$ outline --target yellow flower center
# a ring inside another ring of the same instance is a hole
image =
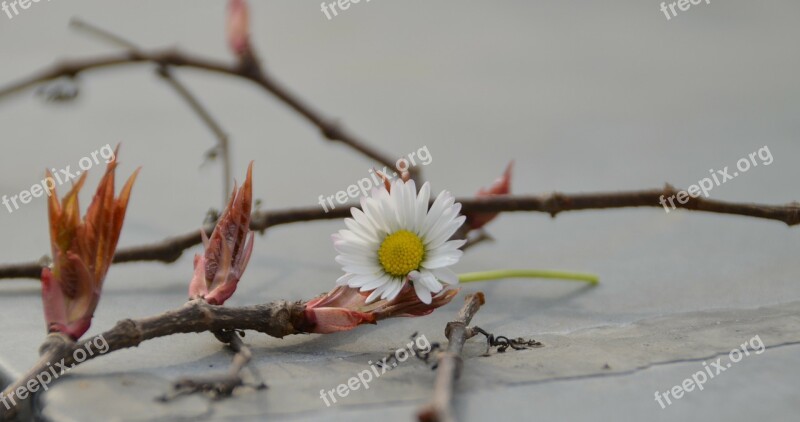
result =
[[[386,237],[382,243],[378,251],[378,255],[379,261],[386,273],[396,277],[404,277],[410,272],[418,269],[423,259],[424,253],[424,246],[422,240],[415,234],[406,230],[401,230]]]

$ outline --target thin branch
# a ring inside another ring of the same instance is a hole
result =
[[[10,397],[11,392],[23,387],[40,374],[51,371],[51,363],[60,362],[62,368],[72,368],[86,361],[119,350],[137,346],[145,340],[182,333],[218,332],[240,330],[254,330],[277,338],[305,332],[306,323],[303,302],[292,302],[280,301],[266,304],[236,308],[210,305],[201,300],[195,300],[178,309],[155,316],[136,320],[126,319],[119,322],[114,327],[98,336],[81,341],[75,342],[59,334],[50,334],[41,349],[42,359],[24,376],[6,388],[0,397]],[[74,355],[77,349],[94,350],[90,344],[98,337],[102,337],[108,346],[104,353],[83,353],[86,359],[80,362],[76,361]],[[0,420],[5,420],[27,401],[18,399],[8,412],[5,406],[0,406]]]
[[[223,196],[222,201],[223,207],[230,196],[230,192],[232,188],[232,168],[230,153],[230,145],[228,136],[217,121],[213,118],[209,111],[201,104],[198,98],[191,93],[186,85],[181,82],[175,77],[167,66],[159,66],[157,72],[187,103],[190,107],[200,118],[207,127],[215,136],[218,144],[216,149],[221,157],[223,170]]]
[[[622,192],[576,194],[555,193],[543,196],[501,196],[457,199],[462,205],[462,213],[485,212],[543,212],[555,217],[558,213],[570,211],[638,207],[654,207],[664,210],[659,201],[662,196],[667,198],[678,193],[675,189],[668,185],[663,189]],[[800,225],[800,205],[796,202],[781,206],[725,202],[698,197],[689,199],[685,205],[674,200],[676,207],[687,210],[736,215],[780,221],[790,226]],[[122,249],[118,250],[114,258],[115,263],[139,261],[158,261],[170,264],[179,258],[185,250],[201,243],[199,231],[189,233],[165,239],[157,243]],[[319,207],[300,208],[257,212],[252,215],[251,230],[262,232],[270,227],[284,224],[345,218],[351,216],[350,207],[359,207],[354,203],[325,211]],[[0,279],[19,278],[40,278],[41,264],[34,262],[16,264],[0,265]],[[207,226],[206,232],[209,236],[211,231]]]
[[[472,326],[471,330],[476,333],[484,335],[487,340],[487,348],[483,355],[484,356],[490,356],[490,351],[492,347],[495,347],[499,353],[504,353],[509,347],[513,350],[525,350],[531,348],[536,348],[545,347],[542,343],[534,339],[516,338],[510,338],[500,335],[496,336],[493,334],[488,332],[477,326]]]
[[[162,79],[168,83],[189,106],[213,134],[217,140],[217,149],[222,160],[223,186],[223,196],[222,201],[223,207],[230,195],[232,176],[231,160],[228,136],[217,121],[188,88],[173,75],[168,65],[161,63],[157,67],[156,72]],[[141,48],[134,43],[114,33],[77,18],[73,18],[70,23],[72,27],[83,31],[101,40],[137,53],[141,53]]]
[[[25,262],[27,263],[13,264],[9,264],[0,266],[0,279],[39,279],[41,275],[43,265],[39,262]]]
[[[146,62],[151,62],[163,66],[188,67],[245,79],[254,83],[272,94],[319,129],[323,137],[331,141],[339,141],[352,149],[390,168],[395,168],[396,160],[372,147],[350,133],[336,121],[327,118],[310,106],[264,71],[261,66],[246,66],[230,64],[187,54],[175,49],[164,50],[132,50],[124,54],[101,56],[76,60],[63,61],[49,68],[0,88],[0,97],[17,93],[47,81],[65,77],[73,78],[82,73],[99,69]],[[419,168],[415,167],[409,170],[414,178],[419,181]]]
[[[70,21],[70,26],[84,32],[110,44],[132,51],[136,51],[140,50],[136,44],[118,35],[78,18],[72,18]]]
[[[208,393],[213,399],[219,399],[231,396],[236,388],[246,385],[242,374],[252,359],[252,352],[244,343],[238,332],[234,331],[214,332],[215,337],[222,342],[227,344],[235,353],[228,371],[220,374],[187,377],[180,379],[174,383],[172,392],[161,397],[161,401],[168,401],[183,395],[199,392]],[[255,381],[254,388],[259,389],[267,388],[255,367],[249,367]]]
[[[351,148],[391,169],[395,168],[397,159],[393,159],[364,142],[349,132],[339,121],[327,119],[312,107],[294,95],[262,69],[258,67],[258,71],[253,73],[253,81],[282,100],[288,106],[303,116],[321,130],[322,136],[331,141],[339,141],[345,143]],[[406,171],[410,172],[410,177],[416,181],[421,181],[420,167],[411,167]]]
[[[18,415],[18,413],[30,400],[29,396],[24,399],[18,399],[16,390],[27,384],[28,380],[32,380],[41,375],[46,370],[53,367],[53,363],[60,362],[61,356],[65,356],[75,343],[59,335],[49,335],[40,348],[40,357],[36,364],[15,383],[10,385],[0,393],[0,421],[6,421],[17,420],[13,418]]]
[[[473,317],[485,302],[483,292],[468,295],[465,299],[465,303],[455,320],[448,323],[444,331],[449,343],[446,351],[442,352],[438,355],[437,371],[432,401],[421,409],[418,413],[418,419],[422,422],[455,422],[456,418],[452,406],[454,385],[460,374],[463,364],[461,354],[466,340],[478,333],[468,328]]]

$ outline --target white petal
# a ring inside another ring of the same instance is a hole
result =
[[[354,255],[344,254],[342,255],[338,255],[334,258],[336,262],[343,266],[350,266],[369,267],[369,268],[373,267],[378,268],[377,265],[378,265],[375,259],[368,259],[367,257],[360,255]]]
[[[361,292],[364,292],[376,289],[381,288],[381,290],[385,290],[386,286],[390,283],[391,279],[388,275],[384,275],[377,279],[363,285],[360,289]]]
[[[390,228],[383,214],[381,202],[377,199],[373,198],[365,201],[364,205],[363,210],[368,217],[374,222],[379,230],[385,233],[389,233]]]
[[[348,260],[342,257],[342,255],[337,255],[336,262],[340,264],[343,271],[352,273],[369,275],[370,274],[377,274],[383,272],[382,268],[377,261],[362,261],[351,258]]]
[[[408,227],[407,222],[408,214],[405,212],[406,208],[406,192],[405,185],[401,183],[395,182],[392,189],[391,194],[393,211],[400,228]]]
[[[386,190],[382,190],[378,192],[378,198],[380,206],[381,217],[382,217],[388,229],[387,233],[393,233],[399,230],[400,226],[395,211],[395,202]]]
[[[361,209],[364,211],[368,218],[372,220],[376,225],[380,231],[384,232],[388,232],[389,228],[385,221],[382,213],[381,202],[377,198],[377,190],[375,193],[375,197],[366,200],[364,205]]]
[[[431,293],[429,289],[420,282],[413,283],[415,291],[418,297],[422,302],[426,304],[430,304],[432,300]]]
[[[346,285],[355,275],[353,274],[347,273],[337,279],[336,281],[336,285]]]
[[[459,279],[457,274],[448,268],[440,268],[432,270],[433,275],[441,282],[447,284],[454,285],[459,283]]]
[[[465,239],[457,239],[453,240],[449,240],[435,248],[428,248],[428,254],[432,254],[439,253],[447,251],[452,251],[457,250],[463,246],[468,241]]]
[[[371,256],[375,254],[375,248],[370,248],[369,246],[345,241],[338,241],[334,243],[334,249],[341,254],[349,254],[356,255]]]
[[[344,221],[348,229],[361,238],[369,242],[378,242],[378,236],[376,232],[372,226],[366,227],[360,224],[355,220],[351,218],[346,218]]]
[[[423,224],[422,231],[420,235],[424,238],[428,236],[428,233],[432,230],[443,215],[454,203],[454,197],[446,191],[442,191],[437,197],[427,215]]]
[[[362,246],[370,247],[377,244],[377,242],[374,243],[366,240],[366,239],[360,237],[348,230],[340,230],[339,235],[343,241],[351,243]],[[377,247],[374,248],[377,250]]]
[[[377,241],[379,236],[376,228],[363,213],[363,212],[357,209],[353,209],[353,218],[345,218],[345,224],[350,230],[364,238],[371,241]]]
[[[389,283],[384,291],[381,296],[381,298],[386,300],[391,301],[396,297],[400,290],[402,286],[402,282],[397,279],[392,279]]]
[[[355,288],[359,288],[365,284],[375,280],[380,279],[380,275],[357,275],[348,282],[348,286]]]
[[[425,219],[423,228],[427,228],[429,224],[431,224],[437,220],[448,206],[446,203],[449,197],[449,193],[446,191],[441,191],[434,200],[430,207],[428,211]]]
[[[437,293],[442,290],[443,286],[430,271],[424,270],[421,273],[421,277],[419,281],[424,284],[426,288],[427,288],[433,293]]]
[[[456,249],[450,248],[446,248],[443,246],[427,253],[425,261],[432,259],[436,259],[448,256],[458,258],[462,257],[463,251]]]
[[[342,268],[343,271],[353,273],[360,275],[376,275],[381,273],[382,269],[377,265],[372,266],[356,265],[343,265]]]
[[[387,299],[387,300],[392,301],[396,298],[403,288],[404,286],[404,281],[398,280],[397,281],[397,282],[392,290],[389,294],[386,295]]]
[[[440,236],[443,230],[447,230],[446,227],[458,219],[457,217],[461,207],[461,204],[454,204],[443,211],[439,218],[434,222],[425,235],[427,239]]]
[[[412,179],[405,183],[405,187],[406,191],[405,196],[405,201],[403,210],[406,214],[405,229],[414,232],[416,224],[416,203],[417,193],[415,181]]]
[[[416,200],[416,212],[413,230],[416,234],[421,235],[421,232],[426,215],[428,210],[430,198],[430,184],[426,181],[421,188]]]
[[[447,216],[446,212],[438,221],[434,223],[434,224],[426,234],[424,238],[424,243],[427,245],[434,243],[434,239],[439,239],[443,236],[451,229],[454,222],[451,217]]]
[[[382,286],[378,288],[374,290],[373,290],[366,300],[367,305],[368,304],[379,298],[385,287],[383,286]]]
[[[439,246],[445,242],[453,236],[458,229],[458,228],[462,226],[466,218],[465,216],[460,216],[454,220],[442,226],[435,236],[431,236],[425,239],[426,246],[430,248],[435,248]]]
[[[457,251],[453,251],[447,252],[437,255],[433,255],[426,258],[422,265],[424,268],[431,269],[435,269],[444,267],[452,265],[458,262],[463,253],[463,252],[459,250]]]

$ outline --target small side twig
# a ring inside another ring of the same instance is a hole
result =
[[[179,80],[167,66],[160,66],[157,70],[157,74],[163,79],[178,93],[201,120],[214,135],[217,140],[217,146],[210,151],[206,156],[211,159],[219,156],[222,162],[223,174],[223,197],[222,202],[224,205],[230,196],[232,185],[232,173],[230,151],[230,144],[228,135],[210,113],[200,102],[198,98],[190,91],[186,85]]]
[[[489,353],[492,347],[496,347],[499,353],[504,353],[509,347],[515,350],[524,350],[530,348],[536,348],[545,347],[542,343],[533,339],[528,340],[520,337],[511,339],[505,336],[496,336],[493,334],[487,332],[478,326],[471,327],[471,329],[476,332],[483,335],[487,338],[487,349],[483,356],[489,356]]]
[[[208,58],[190,55],[175,49],[148,50],[132,50],[122,55],[108,55],[65,61],[4,86],[0,86],[0,97],[11,95],[52,80],[64,77],[73,78],[80,74],[99,69],[123,66],[147,62],[176,67],[189,67],[214,73],[245,79],[255,84],[274,96],[317,128],[325,139],[342,143],[353,150],[390,168],[394,168],[397,160],[386,154],[353,135],[335,120],[329,119],[267,73],[260,65],[255,66],[251,63],[243,66],[240,61],[233,65]],[[409,169],[412,178],[419,180],[419,166]]]
[[[455,320],[448,323],[444,331],[449,343],[446,351],[440,353],[438,357],[438,366],[432,401],[421,409],[418,413],[418,419],[422,422],[455,422],[456,418],[452,406],[452,402],[455,380],[459,377],[463,363],[461,356],[465,341],[478,333],[467,327],[473,317],[485,302],[484,296],[482,292],[467,295],[466,302]]]
[[[228,136],[217,121],[185,84],[178,80],[166,63],[157,63],[156,73],[175,90],[178,95],[183,99],[213,134],[217,140],[217,145],[207,156],[212,157],[221,156],[223,171],[223,193],[222,204],[224,205],[230,195],[232,176],[230,150]],[[142,50],[134,43],[112,32],[77,18],[73,18],[70,23],[72,27],[83,31],[101,40],[128,50],[137,54],[142,54]]]
[[[242,339],[244,333],[237,330],[222,330],[214,333],[215,337],[222,342],[227,344],[235,353],[231,364],[227,372],[213,375],[188,377],[177,380],[173,385],[173,391],[157,398],[161,401],[169,401],[180,396],[199,392],[208,394],[211,398],[216,400],[230,397],[236,388],[246,385],[243,375],[245,369],[248,368],[254,380],[254,389],[261,389],[267,388],[257,369],[252,366],[248,366],[252,358],[252,352],[244,343]]]
[[[410,337],[412,341],[411,346],[411,351],[416,358],[423,361],[428,364],[431,356],[438,350],[441,349],[441,345],[437,342],[430,343],[429,348],[423,349],[417,346],[416,342],[418,338],[418,332],[414,332]],[[396,353],[391,353],[377,363],[377,366],[389,370],[397,367],[400,362],[401,362]],[[433,368],[435,370],[435,363]]]

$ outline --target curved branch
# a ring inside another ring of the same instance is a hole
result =
[[[217,145],[215,149],[221,156],[223,171],[223,190],[222,203],[224,207],[230,194],[232,175],[229,141],[228,137],[218,122],[202,104],[197,96],[192,93],[187,86],[175,77],[169,67],[162,65],[158,65],[156,72],[190,107],[217,139]],[[77,18],[73,18],[70,23],[71,26],[110,44],[135,52],[142,50],[136,44],[112,32]]]
[[[34,74],[29,77],[0,88],[0,97],[17,93],[44,82],[64,77],[74,78],[82,73],[105,68],[148,62],[161,66],[188,67],[245,79],[251,81],[276,97],[319,129],[323,137],[329,140],[341,142],[365,156],[391,168],[395,167],[396,160],[368,145],[350,133],[334,120],[330,120],[306,103],[267,73],[261,66],[252,62],[235,65],[187,54],[176,49],[162,49],[158,50],[134,50],[119,54],[95,57],[77,60],[62,61],[49,68]],[[415,179],[419,177],[419,168],[409,169]]]
[[[119,322],[114,327],[98,336],[81,341],[75,342],[59,334],[50,334],[41,349],[42,357],[32,369],[2,392],[0,396],[8,398],[12,393],[30,383],[37,375],[51,371],[52,363],[60,362],[60,368],[71,369],[84,362],[117,350],[134,347],[147,340],[182,333],[216,332],[236,330],[254,330],[278,338],[303,332],[305,306],[303,302],[292,302],[280,301],[266,304],[236,308],[210,305],[201,300],[194,300],[180,308],[155,316],[136,320],[126,319]],[[90,350],[97,338],[103,338],[108,347],[103,353],[82,353],[84,360],[78,361],[74,356],[77,349]],[[8,420],[27,400],[17,399],[13,407],[0,406],[0,420]]]
[[[554,217],[561,212],[585,210],[639,207],[663,208],[660,202],[661,196],[668,197],[677,194],[677,190],[668,185],[663,189],[622,192],[576,194],[555,193],[543,196],[501,196],[459,199],[463,214],[495,212],[540,212],[547,213]],[[674,201],[677,208],[695,211],[737,215],[780,221],[790,226],[800,224],[800,205],[796,202],[781,206],[725,202],[698,197],[689,199],[685,205]],[[165,239],[158,243],[119,249],[114,257],[114,262],[155,261],[170,263],[178,259],[185,250],[201,243],[199,231],[189,233]],[[325,211],[319,207],[300,208],[257,212],[252,215],[251,230],[262,232],[270,227],[290,223],[336,219],[350,217],[350,207],[358,207],[354,204]],[[0,265],[0,279],[19,278],[39,278],[42,264],[31,262],[19,264]],[[206,232],[209,236],[212,228],[206,227]]]

